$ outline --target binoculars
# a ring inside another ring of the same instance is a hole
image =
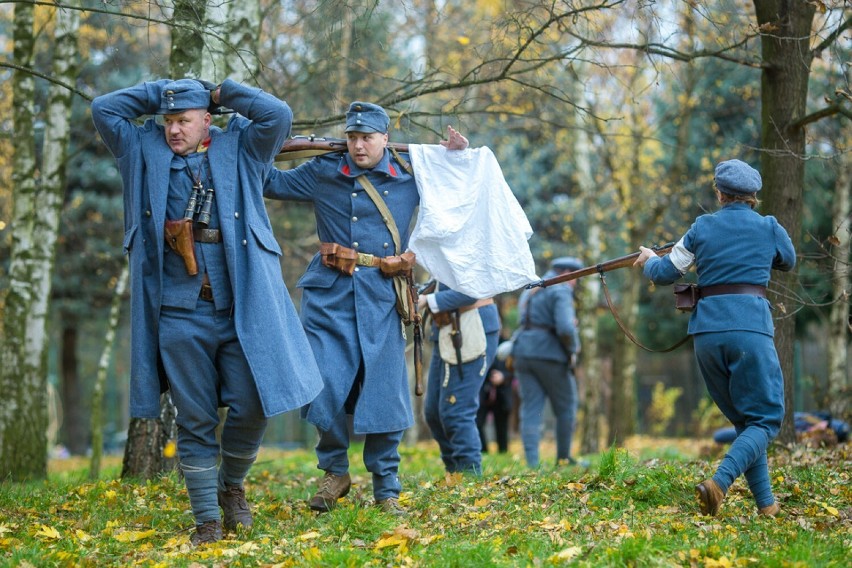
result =
[[[200,225],[207,227],[210,222],[212,207],[214,196],[214,188],[204,189],[200,183],[194,186],[184,214],[184,220],[195,221]]]

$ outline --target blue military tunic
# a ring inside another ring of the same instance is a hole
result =
[[[211,126],[208,159],[220,226],[227,278],[232,288],[235,327],[250,368],[267,417],[304,406],[321,390],[322,382],[307,340],[282,278],[280,263],[281,250],[272,233],[261,192],[263,181],[289,130],[292,114],[286,104],[258,89],[227,80],[221,84],[220,96],[222,103],[242,114],[233,116],[226,131]],[[131,275],[131,415],[140,418],[154,418],[160,415],[159,396],[166,382],[159,361],[158,321],[164,296],[163,268],[165,252],[163,232],[174,154],[165,139],[163,127],[151,118],[140,126],[135,119],[159,111],[162,91],[170,79],[145,83],[98,97],[92,102],[92,114],[97,130],[115,158],[123,181],[125,234],[123,247],[129,256]],[[192,296],[196,301],[202,280],[199,272]]]
[[[714,213],[699,216],[689,230],[668,255],[661,257],[651,257],[644,266],[644,274],[657,284],[671,284],[681,278],[685,271],[694,261],[700,286],[724,284],[749,284],[765,286],[769,283],[771,269],[789,271],[795,266],[796,256],[792,243],[786,231],[773,216],[762,216],[745,203],[732,203]],[[727,331],[749,331],[774,336],[774,329],[768,300],[755,295],[741,294],[727,294],[702,298],[690,316],[688,328],[690,334]]]
[[[359,369],[363,365],[363,383],[354,412],[354,428],[357,433],[378,433],[404,430],[413,424],[408,375],[404,357],[405,339],[400,318],[396,310],[396,297],[391,280],[383,277],[378,268],[360,266],[351,277],[325,266],[317,253],[297,285],[303,289],[301,317],[324,380],[324,390],[304,411],[305,419],[327,431],[347,400]],[[289,171],[273,170],[263,192],[270,198],[309,201],[314,205],[318,236],[321,242],[331,242],[381,257],[394,255],[407,249],[410,226],[419,198],[414,179],[385,151],[383,158],[372,170],[363,170],[354,163],[347,153],[320,156]],[[376,206],[356,178],[365,173],[390,209],[400,233],[401,251],[395,251],[393,238]]]

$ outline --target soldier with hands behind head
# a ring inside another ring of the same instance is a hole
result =
[[[161,80],[144,83],[95,98],[91,112],[99,134],[116,159],[123,182],[125,209],[124,251],[129,255],[131,274],[131,416],[152,419],[160,416],[160,393],[169,389],[177,410],[178,454],[197,528],[190,541],[197,545],[222,539],[221,506],[227,531],[254,524],[242,484],[258,453],[268,418],[311,402],[321,388],[321,380],[306,337],[283,282],[279,259],[281,252],[271,230],[262,195],[263,181],[290,130],[292,114],[287,104],[260,90],[228,80],[213,88],[194,79]],[[236,111],[226,131],[211,125],[211,113],[222,104]],[[216,436],[219,406],[228,408],[219,443]],[[160,120],[149,119],[140,125],[136,120],[144,115],[160,115]]]

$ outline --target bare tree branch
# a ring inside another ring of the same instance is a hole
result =
[[[0,67],[3,67],[28,73],[32,75],[43,79],[47,81],[60,86],[78,95],[89,102],[93,101],[92,97],[79,90],[73,86],[68,84],[49,75],[41,72],[29,67],[23,66],[8,62],[0,61]]]

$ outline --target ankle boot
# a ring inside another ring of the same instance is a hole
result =
[[[700,483],[696,486],[696,490],[700,504],[700,509],[702,514],[707,515],[714,516],[718,514],[721,505],[725,497],[725,492],[721,490],[717,483],[711,478]]]

